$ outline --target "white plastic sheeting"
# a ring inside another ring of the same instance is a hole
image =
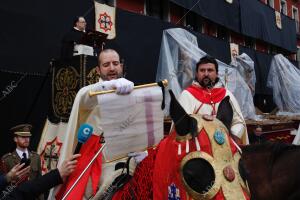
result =
[[[292,144],[296,145],[300,145],[300,123],[294,139],[292,143]]]
[[[254,62],[247,54],[243,53],[241,55],[237,55],[235,58],[235,61],[230,64],[236,67],[240,74],[243,78],[249,87],[252,93],[252,96],[254,96],[255,92],[256,74],[255,76]]]
[[[280,111],[283,112],[300,113],[300,70],[295,67],[292,63],[282,55],[278,54],[273,57],[268,77],[267,86],[273,89],[273,98]]]
[[[200,58],[207,54],[199,48],[197,42],[197,38],[186,30],[178,28],[173,29],[164,30],[163,35],[158,66],[156,80],[159,81],[166,78],[169,82],[169,88],[173,90],[174,94],[178,98],[183,89],[190,85],[195,76],[194,76],[196,64]],[[222,62],[218,61],[219,67],[219,74],[220,80],[235,96],[241,108],[244,118],[251,119],[255,119],[255,109],[251,92],[247,84],[236,69],[229,66]],[[170,98],[167,92],[166,94],[166,105],[165,114],[168,115]]]

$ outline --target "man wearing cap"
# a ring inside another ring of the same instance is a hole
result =
[[[16,143],[16,147],[15,151],[5,154],[1,159],[3,171],[5,173],[9,172],[14,166],[20,163],[25,163],[25,165],[30,165],[30,172],[27,178],[27,180],[31,180],[41,176],[41,165],[40,156],[36,153],[32,151],[29,151],[28,148],[30,143],[31,131],[32,126],[29,124],[22,124],[14,127],[10,129],[14,137],[14,142]],[[42,194],[39,199],[44,199]]]

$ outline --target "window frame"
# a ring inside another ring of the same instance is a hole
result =
[[[287,15],[287,1],[285,0],[280,0],[280,13],[285,14],[283,15]],[[282,4],[284,1],[284,6],[285,4],[284,8],[285,6],[285,10],[282,6]]]

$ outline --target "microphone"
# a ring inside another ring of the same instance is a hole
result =
[[[83,143],[85,143],[92,134],[93,132],[93,127],[90,125],[86,123],[83,124],[79,127],[77,136],[78,142],[76,146],[74,154],[78,154],[80,150]]]

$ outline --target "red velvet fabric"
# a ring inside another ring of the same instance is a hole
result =
[[[61,199],[70,188],[97,152],[101,148],[102,144],[100,142],[100,136],[92,135],[82,146],[80,153],[82,156],[78,159],[78,163],[76,168],[74,172],[72,173],[56,195],[56,199]],[[102,154],[100,154],[93,163],[88,169],[67,197],[66,200],[81,200],[84,194],[89,178],[90,176],[92,181],[93,194],[95,195],[97,191],[100,178],[102,169]]]
[[[226,89],[224,88],[213,88],[209,90],[194,85],[190,85],[186,90],[189,92],[197,99],[201,102],[207,104],[213,104],[221,102],[223,98],[224,98],[226,93]]]

